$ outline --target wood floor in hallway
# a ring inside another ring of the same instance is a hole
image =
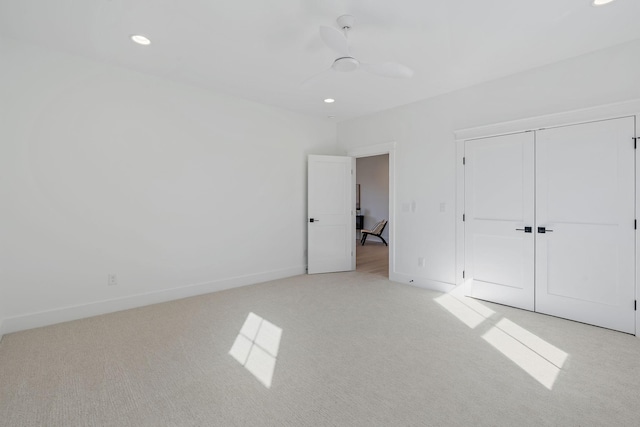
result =
[[[359,241],[356,241],[356,270],[359,272],[364,272],[378,275],[388,278],[389,264],[389,248],[381,242],[371,242],[367,241],[363,247]]]

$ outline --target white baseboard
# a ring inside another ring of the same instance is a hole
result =
[[[414,277],[402,274],[391,272],[389,279],[392,281],[403,283],[413,286],[419,287],[425,289],[437,291],[442,292],[449,292],[456,288],[454,284],[423,278],[418,277]]]
[[[189,297],[280,279],[305,274],[305,266],[291,268],[254,274],[229,278],[175,288],[134,295],[126,297],[61,308],[23,315],[4,319],[3,325],[0,324],[0,334],[9,333],[100,315],[140,307]]]

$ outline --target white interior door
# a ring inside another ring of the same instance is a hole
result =
[[[350,157],[310,155],[308,161],[308,274],[355,270],[355,159]]]
[[[466,292],[468,296],[530,310],[534,310],[534,235],[532,231],[534,224],[534,136],[531,132],[467,141],[465,148],[465,261]]]
[[[633,147],[634,118],[622,118],[538,131],[536,137],[536,207],[537,227],[544,227],[546,232],[536,229],[536,311],[630,333],[635,333],[635,233],[634,229],[635,205],[635,155]]]

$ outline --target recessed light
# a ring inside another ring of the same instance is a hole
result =
[[[328,103],[334,103],[335,101],[335,99],[329,98],[323,100],[325,101],[323,102]]]
[[[151,42],[148,38],[142,35],[131,35],[131,40],[136,43],[142,45],[149,45]]]
[[[593,0],[592,6],[600,6],[608,4],[614,1],[615,0]]]
[[[328,116],[328,119],[335,119],[336,117],[332,115]]]

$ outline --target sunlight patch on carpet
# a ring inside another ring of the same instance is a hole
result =
[[[551,391],[560,371],[559,368],[514,338],[497,327],[493,327],[481,337],[485,340],[537,381]]]
[[[282,334],[282,329],[252,312],[247,317],[229,352],[230,355],[235,359],[259,380],[265,387],[270,388],[272,383],[273,376],[275,369],[280,342]]]
[[[447,294],[445,294],[435,299],[435,301],[466,325],[472,329],[474,329],[479,325],[485,321],[486,317],[484,316],[461,301]]]
[[[568,357],[568,354],[537,336],[529,331],[521,327],[508,319],[502,318],[495,326],[524,345],[557,367],[562,368]]]
[[[551,390],[567,358],[568,354],[517,324],[506,318],[501,318],[481,337],[542,385]],[[478,301],[453,292],[442,295],[434,299],[440,305],[471,329],[476,329],[497,313]]]

